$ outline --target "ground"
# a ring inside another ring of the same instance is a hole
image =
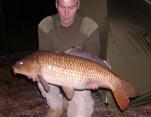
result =
[[[45,113],[46,114],[48,107],[46,103],[46,101],[42,96],[37,87],[36,83],[34,83],[26,78],[26,77],[21,76],[13,77],[13,76],[9,71],[10,67],[1,67],[0,72],[0,117],[44,117]],[[151,105],[147,104],[149,105],[128,108],[125,112],[121,112],[115,109],[111,110],[107,109],[108,108],[103,108],[100,106],[98,106],[99,102],[95,98],[95,108],[92,117],[137,117],[150,117],[151,113]],[[63,113],[62,117],[66,117],[66,112]]]

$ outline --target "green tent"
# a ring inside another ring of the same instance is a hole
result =
[[[80,14],[88,16],[95,20],[99,24],[100,28],[101,42],[102,48],[101,53],[101,57],[107,60],[111,66],[113,71],[117,74],[119,74],[122,78],[127,80],[136,86],[140,94],[139,97],[132,101],[132,105],[136,105],[145,104],[149,103],[151,99],[151,26],[151,10],[150,6],[146,5],[145,1],[138,1],[134,0],[133,2],[129,0],[115,0],[117,1],[111,0],[81,0]],[[110,93],[105,92],[105,100],[109,100],[108,101],[109,106],[114,106],[113,99]],[[143,16],[139,15],[143,13]]]

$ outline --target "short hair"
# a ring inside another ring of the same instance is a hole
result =
[[[59,0],[56,0],[57,4]],[[77,2],[81,0],[76,0]]]

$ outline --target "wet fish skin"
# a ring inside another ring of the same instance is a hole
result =
[[[134,97],[138,95],[138,93],[135,87],[125,80],[124,80],[120,78],[109,70],[103,67],[99,64],[93,61],[79,57],[62,53],[53,53],[46,51],[39,51],[37,52],[32,54],[24,58],[16,63],[13,67],[15,73],[17,73],[25,75],[29,77],[33,77],[37,78],[39,74],[47,82],[51,84],[62,86],[65,89],[72,89],[72,90],[76,89],[80,90],[87,89],[91,89],[106,88],[111,90],[112,91],[116,101],[122,111],[123,111],[128,107],[129,101],[129,97]]]

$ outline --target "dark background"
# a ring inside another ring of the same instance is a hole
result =
[[[13,52],[20,51],[36,50],[37,48],[38,42],[37,38],[38,38],[37,32],[37,28],[38,24],[42,18],[46,17],[45,16],[54,14],[57,12],[55,8],[55,0],[0,0],[0,55]],[[119,8],[121,5],[122,7],[121,11],[122,10],[129,10],[129,14],[128,15],[133,17],[136,18],[136,15],[141,20],[137,20],[138,18],[135,20],[140,21],[139,24],[141,24],[141,23],[147,27],[144,28],[150,28],[151,11],[151,7],[145,3],[141,0],[107,0],[107,1],[109,5],[107,6],[108,12],[107,14],[111,16],[117,14],[119,10],[113,10],[117,13],[113,13],[112,7],[109,6],[114,6],[114,9]],[[144,18],[147,16],[149,18]],[[96,12],[99,13],[99,12],[100,11]]]
[[[41,19],[48,15],[51,15],[56,13],[55,4],[55,0],[0,0],[0,54],[8,53],[18,51],[24,51],[33,50],[37,49],[37,26]]]

